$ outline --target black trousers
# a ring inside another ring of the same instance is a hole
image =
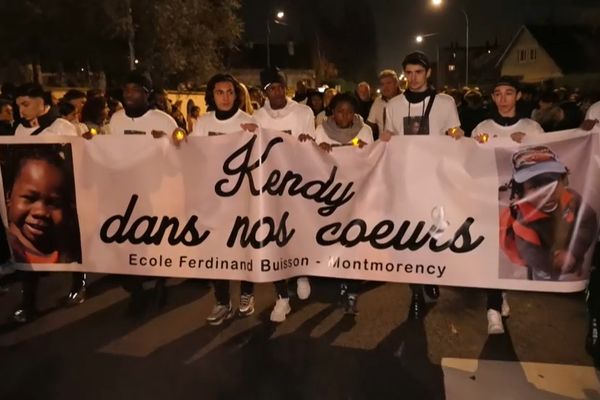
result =
[[[501,312],[503,299],[502,294],[503,291],[499,289],[487,289],[487,309],[491,309],[496,311]]]
[[[215,293],[215,297],[216,301],[219,305],[228,305],[231,299],[230,296],[230,285],[231,281],[227,280],[214,280],[213,283]],[[251,282],[245,281],[241,281],[240,284],[241,295],[253,295],[254,284]]]
[[[39,280],[42,273],[31,271],[19,271],[15,273],[20,274],[19,278],[22,284],[22,308],[29,310],[35,310],[37,303],[37,299]],[[79,272],[72,273],[72,291],[77,291],[85,284],[86,274]]]
[[[600,245],[597,242],[592,261],[592,268],[587,290],[587,303],[589,315],[593,318],[600,318]]]

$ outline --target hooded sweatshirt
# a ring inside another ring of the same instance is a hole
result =
[[[314,138],[315,134],[314,119],[313,111],[307,106],[298,103],[288,98],[286,104],[282,109],[274,110],[271,108],[269,100],[266,100],[264,107],[256,111],[253,116],[261,127],[265,129],[271,129],[281,131],[296,137],[302,134],[307,134]]]

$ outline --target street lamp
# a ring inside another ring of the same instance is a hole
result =
[[[470,26],[468,14],[465,10],[461,8],[460,10],[463,14],[465,18],[466,28],[466,43],[465,54],[466,52],[465,61],[465,86],[469,86],[469,24]],[[443,3],[443,0],[431,0],[431,4],[436,7],[441,7]]]
[[[281,10],[280,10],[275,13],[275,19],[274,17],[273,19],[271,15],[269,15],[266,21],[267,37],[267,41],[266,45],[267,49],[267,67],[269,68],[271,67],[270,46],[270,39],[271,31],[270,26],[271,20],[277,24],[286,25],[282,21],[285,16],[285,12]]]
[[[441,77],[440,74],[440,58],[439,43],[436,43],[436,85],[439,90]],[[415,41],[419,44],[421,44],[424,40],[424,38],[431,37],[438,35],[438,33],[431,33],[423,35],[418,35],[415,37]]]

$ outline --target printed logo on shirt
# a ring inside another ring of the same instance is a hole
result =
[[[225,135],[225,133],[219,132],[209,131],[208,134],[209,138],[211,136],[220,136]]]
[[[126,135],[145,135],[146,133],[145,131],[129,130],[125,130],[124,133]]]
[[[408,116],[403,118],[404,130],[404,135],[429,135],[429,120],[425,119],[421,116]]]

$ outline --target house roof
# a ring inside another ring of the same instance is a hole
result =
[[[526,25],[521,27],[511,42],[498,62],[498,66],[502,63],[507,55],[513,47],[524,30],[529,31],[539,44],[550,56],[564,74],[581,73],[591,72],[600,73],[600,52],[598,52],[598,45],[600,42],[600,29],[596,29],[584,26],[536,25]]]

